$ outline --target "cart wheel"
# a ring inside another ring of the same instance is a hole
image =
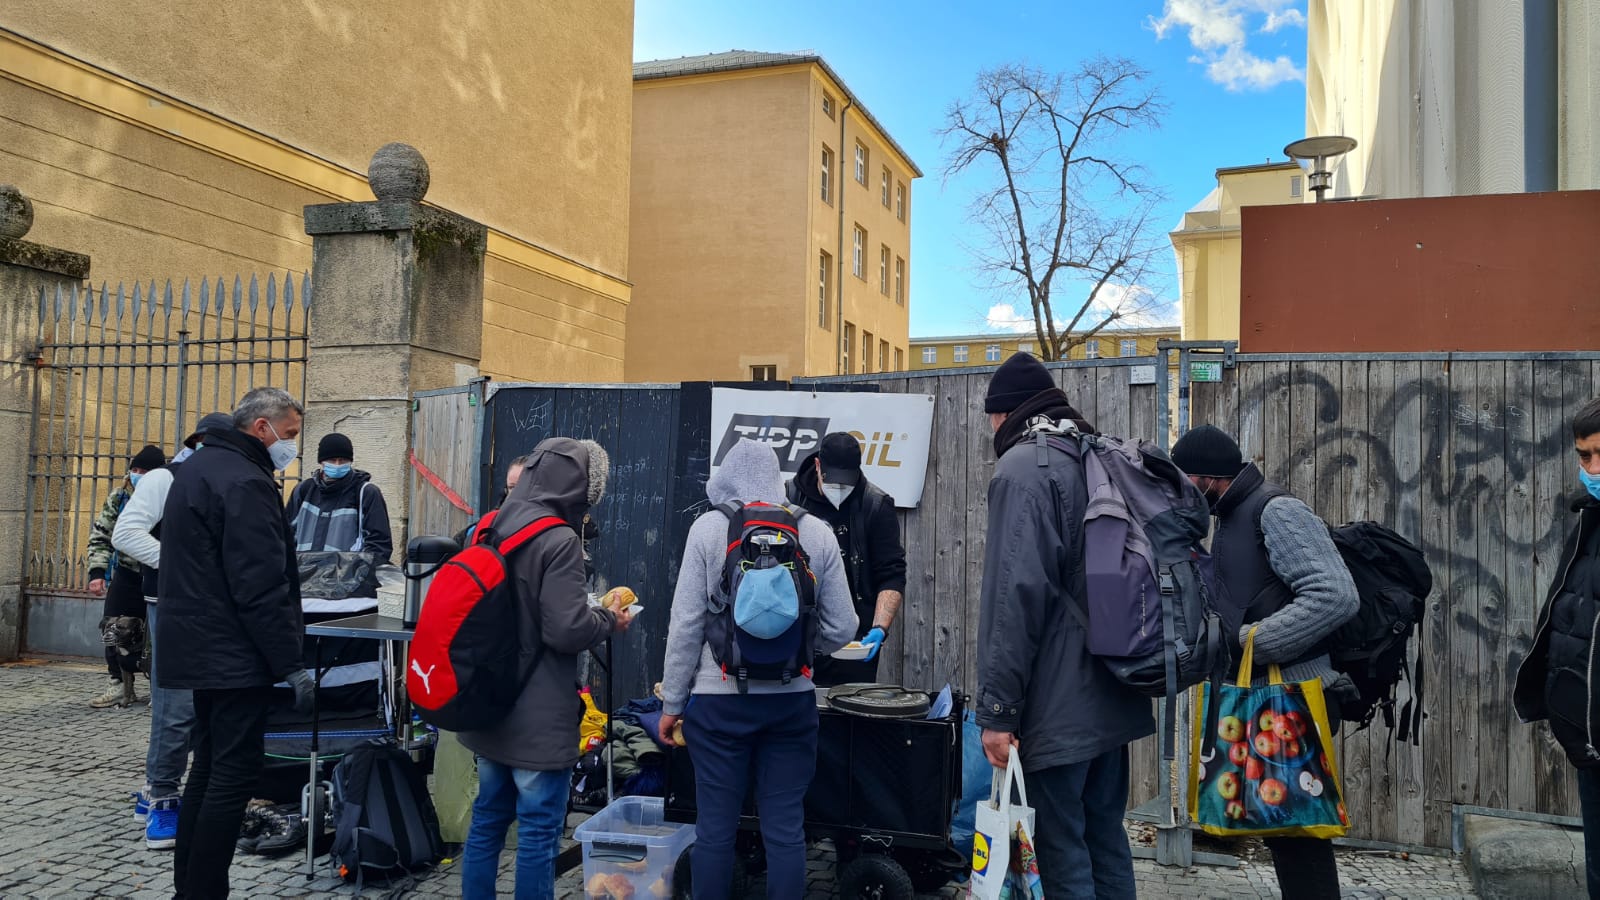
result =
[[[692,900],[693,893],[692,886],[691,847],[680,855],[674,866],[673,883],[673,900]],[[748,893],[749,878],[745,862],[742,858],[736,856],[734,862],[733,882],[730,897],[742,897]]]
[[[863,854],[845,866],[839,876],[838,895],[842,898],[862,898],[866,900],[913,900],[915,893],[913,884],[905,869],[891,857],[875,854]]]

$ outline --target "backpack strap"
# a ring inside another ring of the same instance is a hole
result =
[[[546,516],[536,520],[515,533],[499,544],[498,549],[501,555],[505,556],[547,531],[555,527],[567,525],[566,521],[556,516]]]
[[[474,544],[488,542],[492,527],[499,511],[498,508],[491,510],[483,516],[473,528],[470,543]]]

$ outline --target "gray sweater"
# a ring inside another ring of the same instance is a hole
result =
[[[1242,625],[1239,636],[1242,645],[1252,627],[1257,629],[1254,648],[1256,682],[1263,683],[1267,676],[1264,665],[1299,659],[1356,614],[1359,606],[1359,596],[1351,576],[1321,519],[1303,502],[1289,495],[1272,499],[1262,510],[1261,528],[1271,568],[1294,594],[1294,601],[1257,623]],[[1326,653],[1284,669],[1284,680],[1291,682],[1322,678],[1325,687],[1332,687],[1338,678]]]
[[[663,710],[668,715],[681,715],[691,694],[737,694],[737,682],[723,677],[704,639],[708,600],[720,586],[727,542],[728,519],[715,509],[699,517],[689,532],[672,606],[664,665]],[[854,639],[859,621],[853,607],[837,541],[829,525],[809,514],[799,520],[800,541],[816,577],[818,633],[816,655],[826,655],[839,649]],[[759,501],[781,504],[786,502],[781,472],[775,452],[767,445],[743,439],[731,449],[707,485],[707,496],[713,504]],[[801,676],[787,683],[749,681],[747,690],[751,695],[814,691],[812,680]]]

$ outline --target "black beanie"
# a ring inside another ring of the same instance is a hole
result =
[[[1240,448],[1234,439],[1217,427],[1207,424],[1191,429],[1172,448],[1171,459],[1185,474],[1196,476],[1226,478],[1235,478],[1244,467]]]
[[[1030,353],[1020,352],[1014,354],[1001,365],[991,378],[985,400],[985,413],[1011,413],[1032,397],[1044,391],[1058,387],[1050,373],[1039,360]]]
[[[318,463],[330,459],[354,459],[353,445],[348,437],[336,432],[325,435],[319,443],[317,457]]]
[[[165,465],[166,461],[163,451],[155,445],[146,445],[136,454],[131,459],[129,468],[149,471],[160,468]]]

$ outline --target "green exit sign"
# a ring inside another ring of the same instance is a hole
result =
[[[1190,362],[1190,381],[1197,383],[1217,383],[1223,380],[1223,362]]]

